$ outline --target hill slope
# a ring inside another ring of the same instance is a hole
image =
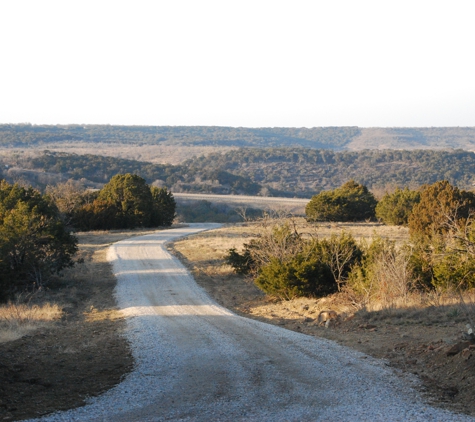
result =
[[[333,189],[352,179],[364,184],[374,191],[392,190],[395,186],[416,188],[424,184],[429,184],[445,179],[463,189],[471,189],[475,183],[475,153],[461,150],[445,151],[423,150],[403,151],[391,150],[337,151],[299,148],[243,148],[221,153],[216,153],[191,159],[179,165],[166,165],[94,155],[81,155],[51,152],[46,152],[36,156],[18,154],[3,162],[10,167],[2,172],[9,181],[25,180],[40,188],[69,179],[81,180],[90,187],[99,187],[117,173],[135,173],[145,178],[147,182],[160,186],[166,186],[175,192],[301,197],[308,198],[323,190]]]
[[[215,147],[301,147],[317,149],[350,150],[373,149],[425,149],[458,148],[475,151],[475,127],[461,128],[456,127],[444,128],[369,128],[347,127],[283,128],[242,128],[207,126],[121,126],[99,125],[57,125],[53,126],[24,124],[14,125],[0,125],[0,147],[46,147],[63,145],[72,146],[82,144],[97,144],[146,146]]]

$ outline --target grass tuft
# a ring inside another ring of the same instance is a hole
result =
[[[0,343],[11,341],[18,339],[41,326],[43,326],[62,317],[64,311],[56,304],[45,303],[41,305],[10,302],[0,307]]]

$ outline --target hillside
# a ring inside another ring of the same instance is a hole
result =
[[[45,126],[24,124],[26,125],[0,125],[0,146],[7,147],[27,147],[55,145],[62,143],[106,143],[132,145],[147,145],[200,146],[241,147],[300,146],[310,148],[323,148],[338,149],[343,147],[359,134],[360,130],[355,127],[299,128],[238,128],[210,126],[183,126],[179,127],[165,126],[121,126],[99,125],[67,125]]]
[[[210,126],[124,126],[98,125],[41,125],[19,124],[15,125],[3,124],[0,128],[0,148],[31,148],[54,149],[96,146],[109,150],[112,148],[132,146],[143,149],[147,147],[218,148],[253,147],[257,148],[276,147],[302,147],[316,149],[349,150],[376,149],[434,149],[449,148],[469,150],[475,150],[475,127],[425,128],[373,128],[339,127],[289,128],[241,128]],[[158,162],[155,156],[147,161]],[[113,150],[102,155],[114,155]]]
[[[24,181],[42,189],[49,185],[69,179],[80,180],[87,186],[97,188],[117,173],[134,173],[144,177],[149,184],[168,187],[174,192],[300,197],[308,198],[323,190],[333,189],[352,179],[366,185],[378,195],[399,186],[407,186],[414,189],[422,185],[445,179],[463,189],[472,189],[475,182],[475,153],[461,150],[419,150],[405,151],[389,150],[337,151],[299,148],[242,148],[222,153],[214,153],[190,159],[179,165],[161,164],[94,155],[81,155],[49,151],[35,154],[18,153],[3,157],[3,176],[11,182]]]
[[[390,150],[336,151],[289,148],[268,149],[241,149],[221,154],[214,154],[189,160],[183,164],[189,168],[224,168],[231,173],[245,177],[249,177],[252,181],[270,189],[305,197],[309,197],[323,190],[333,189],[352,179],[364,184],[374,191],[399,186],[407,186],[414,188],[444,179],[461,188],[470,189],[475,181],[475,153],[461,150],[416,150],[406,151]]]

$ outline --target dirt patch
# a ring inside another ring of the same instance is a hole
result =
[[[111,243],[127,237],[140,235],[145,233],[129,231],[125,232],[79,233],[80,249],[78,257],[84,259],[84,264],[79,264],[52,283],[51,288],[37,295],[33,300],[38,303],[56,303],[63,308],[62,320],[44,325],[15,341],[0,343],[0,420],[19,420],[36,417],[58,410],[64,410],[84,405],[87,397],[96,396],[117,384],[134,366],[128,343],[122,335],[125,325],[124,319],[117,311],[113,293],[116,282],[106,258],[106,250]]]
[[[236,275],[224,263],[223,256],[228,247],[234,247],[233,239],[240,237],[236,229],[230,228],[202,234],[174,243],[175,252],[192,272],[197,282],[222,305],[241,315],[310,335],[329,339],[372,356],[383,359],[399,373],[413,374],[419,378],[421,390],[427,401],[433,405],[475,416],[475,403],[473,399],[475,391],[475,346],[463,340],[463,334],[466,330],[466,316],[455,306],[435,306],[421,309],[417,307],[400,310],[365,312],[344,316],[336,323],[327,328],[318,323],[319,312],[324,309],[339,309],[338,297],[320,300],[312,299],[298,299],[287,301],[279,301],[266,296],[244,277]]]

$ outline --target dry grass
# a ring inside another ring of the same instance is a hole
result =
[[[101,311],[91,306],[90,310],[84,313],[85,318],[86,322],[90,322],[108,320],[112,321],[114,320],[123,318],[123,314],[116,310],[105,310]]]
[[[44,303],[39,305],[24,303],[17,301],[0,306],[0,343],[12,341],[21,337],[38,328],[61,318],[63,311],[61,307],[57,304]]]
[[[206,232],[175,243],[185,249],[195,262],[208,261],[210,256],[214,254],[214,260],[218,260],[222,265],[225,256],[230,248],[235,248],[238,250],[242,250],[244,244],[250,241],[250,239],[256,237],[261,229],[258,223],[250,222],[227,226],[210,232]],[[351,223],[317,224],[308,224],[304,218],[294,218],[298,231],[307,236],[316,236],[320,238],[326,238],[335,233],[345,232],[349,233],[358,241],[364,240],[369,241],[375,236],[379,236],[386,239],[394,240],[397,244],[401,244],[409,239],[408,229],[403,227],[387,226],[377,223]]]
[[[85,280],[90,280],[100,288],[100,283],[103,278],[111,276],[106,256],[108,246],[117,241],[130,237],[153,233],[156,230],[131,230],[117,231],[99,231],[78,233],[79,249],[75,259],[81,259],[83,263],[77,264],[72,268],[63,271],[60,277],[54,278],[50,283],[51,291],[41,291],[30,297],[19,296],[16,300],[7,304],[0,306],[0,344],[18,339],[38,329],[49,325],[61,319],[63,313],[75,308],[79,302],[87,300],[81,286]],[[102,320],[115,320],[121,317],[117,311],[109,309],[104,310],[91,307],[84,315],[85,321],[90,322]],[[54,290],[54,303],[50,303],[51,294]]]
[[[144,145],[128,144],[94,143],[83,142],[73,143],[62,142],[58,143],[48,143],[48,151],[61,152],[83,155],[89,154],[115,157],[119,158],[163,164],[171,164],[176,165],[180,164],[184,161],[193,157],[219,152],[225,152],[237,149],[237,147],[216,146],[180,146],[166,145],[162,144],[156,145]],[[4,147],[0,148],[0,155],[6,164],[15,165],[18,156],[22,159],[43,154],[45,147],[44,145],[20,148],[10,148]]]

